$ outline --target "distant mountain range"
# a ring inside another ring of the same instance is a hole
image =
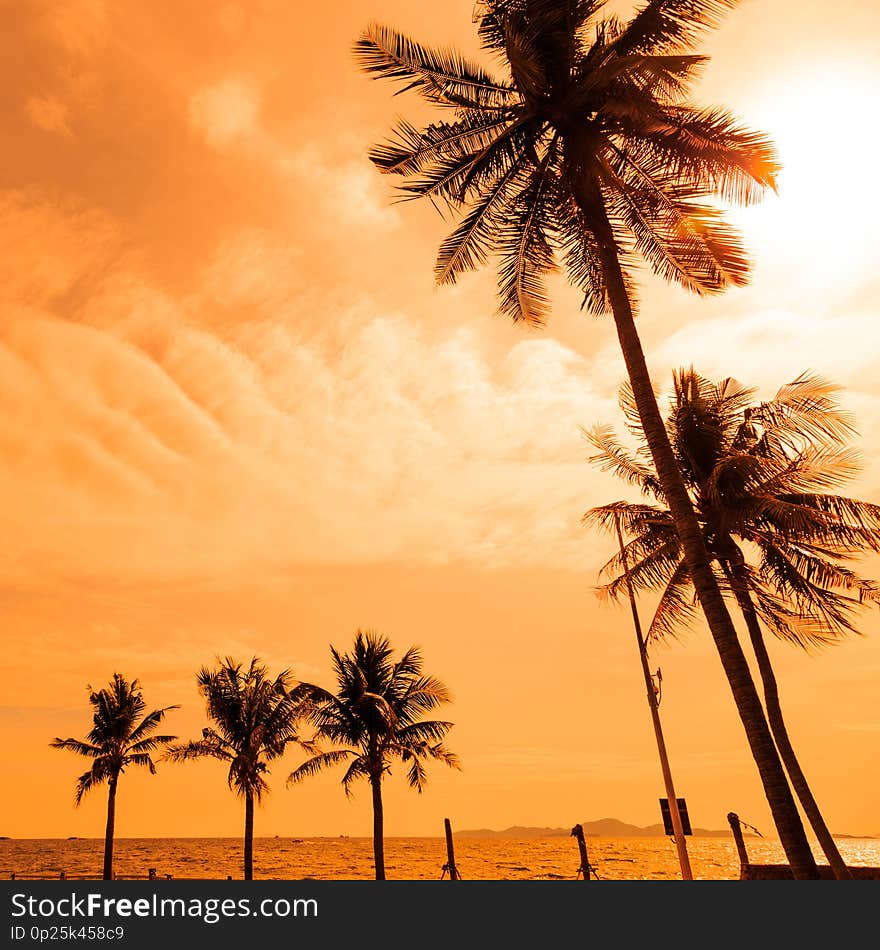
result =
[[[615,818],[605,818],[593,821],[585,821],[581,823],[586,837],[665,837],[664,825],[658,823],[643,827],[628,823]],[[454,832],[457,837],[517,838],[528,838],[569,836],[572,828],[562,828],[513,826],[503,830],[481,829],[472,829]],[[693,827],[693,836],[712,837],[727,837],[731,835],[730,829],[722,830],[711,830]]]

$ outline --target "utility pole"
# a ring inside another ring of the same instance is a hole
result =
[[[675,841],[683,880],[693,880],[683,829],[660,721],[657,695],[648,665],[647,650],[641,627],[620,524],[619,512],[615,512],[615,525],[628,595],[630,603],[639,652],[659,755],[666,793],[668,800]]]

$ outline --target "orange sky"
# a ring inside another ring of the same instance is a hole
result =
[[[193,671],[219,654],[253,655],[329,686],[328,643],[348,647],[358,626],[378,628],[402,648],[416,642],[455,695],[449,744],[464,760],[462,773],[437,770],[421,799],[395,773],[387,785],[388,834],[440,834],[444,816],[456,827],[554,825],[611,815],[642,824],[657,822],[662,785],[627,612],[599,607],[590,591],[610,543],[578,526],[584,509],[625,494],[612,478],[590,469],[579,426],[620,422],[615,395],[624,371],[610,321],[581,316],[576,295],[560,285],[548,329],[530,332],[496,317],[492,272],[477,273],[454,288],[432,288],[433,252],[446,227],[429,206],[396,205],[365,153],[397,114],[415,115],[421,107],[357,73],[348,49],[372,18],[473,53],[472,1],[348,0],[323,10],[287,1],[0,0],[0,298],[0,538],[0,597],[6,666],[0,720],[3,835],[100,835],[104,825],[104,793],[73,809],[73,783],[82,763],[47,747],[50,738],[87,732],[86,684],[102,685],[116,670],[141,679],[150,705],[183,704],[168,726],[182,736],[196,735],[204,719]],[[776,136],[785,166],[779,197],[736,216],[756,257],[753,285],[706,302],[646,278],[640,326],[654,378],[663,386],[672,367],[692,361],[705,376],[734,375],[767,395],[806,369],[838,381],[857,419],[867,466],[850,493],[880,500],[880,380],[877,375],[878,195],[871,188],[879,134],[865,119],[880,92],[879,9],[869,0],[778,2],[751,1],[730,16],[706,45],[713,58],[700,89],[703,100],[724,104]],[[855,638],[815,658],[772,644],[791,735],[832,829],[847,833],[880,833],[879,613],[872,612]],[[685,645],[662,649],[663,720],[677,787],[696,825],[721,828],[730,809],[769,833],[773,826],[715,650],[701,629]],[[238,835],[242,816],[218,763],[203,762],[123,778],[117,824],[119,835]],[[287,791],[282,778],[299,761],[293,753],[274,773],[273,795],[257,819],[257,834],[370,834],[368,793],[347,802],[333,774]]]

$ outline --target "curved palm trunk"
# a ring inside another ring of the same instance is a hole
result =
[[[797,758],[788,735],[783,716],[775,676],[748,586],[748,578],[744,576],[743,565],[737,564],[732,567],[725,563],[723,567],[746,623],[762,681],[769,724],[793,788],[828,860],[836,879],[852,879],[851,875],[826,824]]]
[[[245,816],[244,839],[244,880],[253,880],[253,841],[254,819],[254,803],[253,794],[248,791],[245,797]]]
[[[114,844],[117,777],[112,777],[109,781],[108,804],[105,837],[103,876],[103,880],[113,880],[113,850]]]
[[[818,871],[745,657],[711,567],[698,521],[673,454],[657,403],[632,311],[618,256],[618,251],[599,186],[585,175],[581,179],[580,193],[576,197],[584,213],[594,226],[603,273],[620,344],[641,422],[661,485],[681,542],[686,563],[723,666],[761,779],[779,837],[795,879],[816,879]]]
[[[385,880],[384,841],[384,817],[381,787],[381,774],[370,776],[372,792],[373,814],[373,828],[375,875],[376,880]]]

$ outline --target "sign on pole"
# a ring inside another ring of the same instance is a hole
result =
[[[659,798],[664,827],[665,835],[672,836],[674,833],[668,798]],[[683,834],[687,836],[692,836],[692,831],[688,816],[686,803],[684,798],[677,798],[678,808],[682,826]]]

